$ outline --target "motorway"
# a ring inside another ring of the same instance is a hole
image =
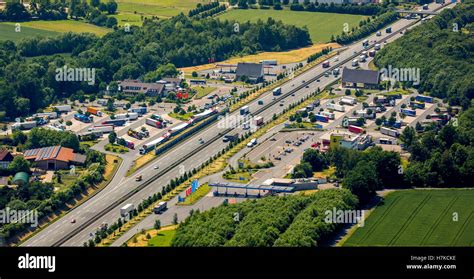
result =
[[[119,217],[119,209],[128,203],[137,204],[149,196],[159,191],[172,179],[181,175],[183,170],[187,172],[200,165],[221,150],[228,144],[219,139],[219,134],[233,127],[220,127],[216,122],[188,139],[168,152],[161,155],[152,163],[135,173],[142,175],[144,181],[151,180],[153,181],[135,193],[130,195],[131,191],[136,190],[140,183],[135,182],[133,177],[127,178],[119,175],[115,180],[119,183],[111,183],[103,190],[87,201],[72,210],[62,218],[42,230],[22,244],[22,246],[53,246],[57,245],[70,246],[80,246],[89,239],[101,224],[115,222]],[[314,92],[318,87],[322,89],[337,79],[333,76],[325,77],[321,75],[327,70],[317,66],[285,83],[282,87],[283,96],[279,97],[275,103],[259,114],[266,120],[270,119],[275,113],[279,113],[290,104]],[[363,50],[361,42],[356,42],[339,54],[339,61],[337,66],[347,66],[355,55]],[[394,33],[388,41],[394,40],[401,36],[398,31],[411,24],[414,20],[402,19],[391,25]],[[274,98],[271,92],[265,92],[259,100],[263,100],[265,104],[271,104]],[[255,100],[249,104],[251,114],[262,107]],[[367,38],[371,41],[385,40],[386,34],[381,37],[373,35]],[[295,97],[284,94],[296,88]],[[285,99],[285,106],[279,106],[279,99]],[[238,127],[231,131],[242,133],[242,129]],[[200,137],[208,144],[203,145],[199,142]],[[155,170],[153,166],[159,164],[160,170]],[[440,6],[436,4],[431,4],[430,9]],[[235,118],[239,113],[238,111],[231,114]],[[170,207],[168,212],[172,213],[175,207]],[[73,224],[69,221],[73,219],[77,221]],[[318,76],[321,82],[315,81]]]

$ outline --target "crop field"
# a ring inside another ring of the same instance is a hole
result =
[[[0,23],[0,40],[6,40],[17,41],[24,38],[38,36],[54,36],[58,34],[59,33],[55,32],[43,30],[21,26],[21,32],[15,32],[15,27],[13,24],[7,23]]]
[[[209,1],[195,0],[117,0],[118,6],[118,11],[120,15],[129,15],[141,17],[142,15],[145,17],[155,16],[164,18],[168,18],[177,15],[182,12],[187,15],[188,11],[195,8],[198,3],[210,2]],[[123,19],[119,17],[118,19]]]
[[[12,40],[17,40],[25,37],[29,37],[37,35],[42,36],[49,36],[56,35],[59,33],[71,32],[80,33],[85,32],[92,33],[99,36],[102,36],[112,31],[112,29],[96,26],[85,22],[72,20],[44,21],[37,21],[21,22],[21,32],[16,33],[14,29],[16,24],[12,22],[0,23],[0,30],[1,38],[7,37],[11,37]]]
[[[331,35],[335,36],[341,34],[345,23],[347,23],[349,29],[358,25],[360,21],[367,17],[360,15],[339,14],[331,13],[305,12],[300,11],[280,10],[272,10],[250,9],[246,10],[240,9],[235,9],[220,15],[219,18],[239,21],[240,22],[244,22],[248,21],[255,22],[259,19],[266,20],[269,16],[276,20],[280,20],[287,24],[294,25],[300,27],[307,26],[309,32],[313,43],[320,43],[330,41]]]
[[[344,242],[342,246],[474,246],[474,190],[448,189],[444,190],[410,190],[393,192],[386,197],[384,203],[376,208],[367,219],[364,227],[360,227]]]

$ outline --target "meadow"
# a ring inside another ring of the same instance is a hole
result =
[[[55,32],[38,29],[28,27],[24,26],[21,27],[21,32],[15,32],[15,28],[14,24],[8,23],[0,23],[0,40],[10,40],[15,42],[27,37],[42,36],[46,37],[47,36],[54,36],[58,34],[60,33]]]
[[[357,228],[353,234],[344,242],[342,246],[474,246],[474,190],[464,189],[445,189],[441,190],[406,190],[390,193],[385,199],[368,217],[365,222],[365,226]]]
[[[330,41],[331,35],[335,36],[341,34],[346,23],[349,29],[358,25],[361,20],[366,18],[366,16],[358,15],[339,14],[331,13],[305,12],[299,11],[283,10],[241,9],[234,9],[219,16],[219,18],[244,22],[248,21],[252,22],[256,22],[258,19],[265,20],[270,17],[276,20],[280,20],[287,24],[294,25],[300,27],[307,26],[309,32],[313,43],[322,43]]]

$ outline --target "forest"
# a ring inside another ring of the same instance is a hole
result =
[[[469,106],[474,95],[474,38],[472,34],[474,30],[474,1],[466,1],[462,3],[458,3],[453,9],[447,9],[443,11],[436,17],[409,31],[399,39],[383,48],[375,58],[375,63],[379,69],[386,68],[390,65],[394,68],[420,68],[420,85],[414,85],[410,82],[403,82],[407,87],[413,86],[421,93],[427,92],[432,96],[447,99],[451,105],[462,105],[465,109]]]
[[[229,205],[222,205],[205,212],[194,212],[181,223],[172,242],[172,246],[179,247],[214,247],[218,246],[257,247],[288,246],[314,247],[324,245],[339,227],[338,224],[325,222],[325,212],[334,208],[342,210],[350,210],[355,208],[358,204],[357,198],[347,190],[332,189],[314,193],[306,196],[302,195],[280,196],[268,197],[256,200],[249,200],[241,203]]]
[[[215,61],[222,61],[232,56],[250,54],[260,51],[280,51],[308,46],[311,42],[308,30],[287,25],[272,19],[255,23],[240,23],[236,33],[234,22],[211,18],[196,20],[182,14],[167,20],[154,21],[150,20],[145,22],[143,27],[132,27],[130,31],[118,30],[100,38],[87,34],[66,34],[51,38],[35,38],[25,39],[16,45],[10,41],[0,42],[0,119],[7,117],[10,119],[38,111],[52,103],[77,93],[96,94],[113,81],[131,78],[140,80],[146,76],[155,76],[161,65],[171,63],[178,67],[182,67],[207,63],[211,59]],[[59,82],[55,80],[55,69],[66,65],[70,68],[96,68],[95,85],[89,85],[85,82]]]

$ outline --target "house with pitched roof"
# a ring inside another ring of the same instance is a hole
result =
[[[60,146],[50,146],[41,148],[26,150],[24,153],[24,158],[32,163],[35,167],[46,170],[51,170],[66,169],[73,165],[80,165],[85,164],[86,156],[81,154],[75,153],[73,149],[67,148]]]
[[[242,80],[242,77],[245,77],[249,82],[256,83],[263,81],[264,75],[264,68],[263,64],[257,63],[239,63],[237,64],[236,73],[236,80]]]
[[[8,168],[8,167],[11,163],[12,162],[14,157],[9,150],[3,149],[4,150],[0,150],[0,169],[4,169]]]

